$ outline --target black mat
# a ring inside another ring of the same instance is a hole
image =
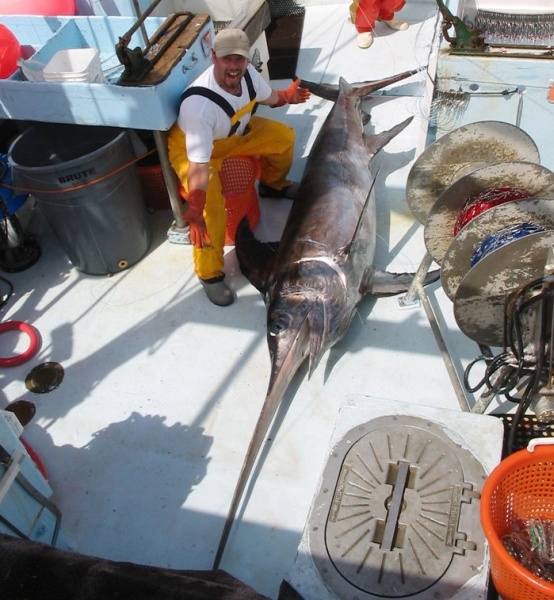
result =
[[[250,587],[222,570],[175,570],[108,560],[60,550],[41,543],[23,540],[0,534],[0,597],[4,600],[222,600],[270,600],[265,596],[260,594]],[[279,600],[302,600],[301,596],[284,580],[280,589]]]
[[[296,4],[293,0],[269,0],[271,16],[271,22],[266,31],[266,36],[269,53],[268,70],[271,79],[292,79],[296,74],[297,62],[301,43],[305,12],[305,8]]]
[[[511,430],[514,426],[514,414],[495,414],[503,421],[504,429],[504,436],[502,457],[505,458],[516,451],[527,448],[530,441],[537,438],[554,438],[554,423],[542,423],[532,414],[525,414],[518,423],[515,424],[516,430],[514,436],[514,442],[511,452],[508,451],[508,441]]]

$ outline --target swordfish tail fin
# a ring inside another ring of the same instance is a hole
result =
[[[364,84],[351,84],[354,89],[354,93],[362,99],[376,91],[381,89],[387,86],[405,79],[427,68],[428,67],[420,67],[420,68],[408,70],[398,74],[379,80],[372,81]]]
[[[426,66],[410,70],[379,80],[356,82],[351,84],[355,94],[361,98],[364,98],[381,89],[382,88],[407,78],[427,68]],[[302,79],[302,87],[306,88],[313,94],[319,97],[332,101],[336,101],[339,95],[339,85],[335,84],[321,83],[314,82]],[[297,81],[297,75],[292,78]]]

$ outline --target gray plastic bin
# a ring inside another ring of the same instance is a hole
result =
[[[134,264],[144,256],[151,242],[151,231],[135,160],[135,155],[129,131],[115,128],[57,124],[39,124],[24,131],[12,144],[8,153],[14,186],[33,195],[73,265],[83,272],[94,275],[113,274]]]

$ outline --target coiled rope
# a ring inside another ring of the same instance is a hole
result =
[[[477,247],[473,253],[470,263],[472,268],[481,260],[496,250],[516,240],[521,239],[535,233],[544,232],[545,228],[534,223],[525,222],[509,226],[501,229],[485,238]]]
[[[494,207],[504,203],[530,197],[532,194],[526,190],[509,186],[501,186],[486,190],[473,197],[469,198],[463,208],[458,215],[454,227],[454,237],[458,234],[460,230],[472,220],[479,215]]]

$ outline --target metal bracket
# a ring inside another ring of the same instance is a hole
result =
[[[144,24],[146,19],[156,7],[161,0],[156,0],[141,14],[135,0],[135,8],[138,19],[132,27],[120,37],[115,47],[117,57],[125,69],[118,80],[118,85],[151,85],[163,81],[181,59],[197,36],[203,25],[211,19],[209,14],[194,15],[190,12],[179,12],[169,15],[152,36],[148,37]],[[132,49],[128,47],[135,32],[141,30],[145,48],[137,47]]]
[[[432,256],[427,252],[422,260],[410,287],[404,296],[398,300],[404,306],[417,306],[418,298],[423,307],[439,348],[461,409],[466,412],[471,412],[468,400],[441,331],[433,308],[430,302],[426,291],[422,283],[433,261]]]
[[[471,29],[465,25],[463,21],[451,13],[442,0],[437,0],[438,7],[443,17],[443,21],[442,30],[444,38],[448,41],[453,49],[465,51],[466,50],[473,50],[484,51],[486,47],[485,41],[481,30],[477,29]],[[455,31],[455,36],[453,37],[448,33],[452,27]]]

